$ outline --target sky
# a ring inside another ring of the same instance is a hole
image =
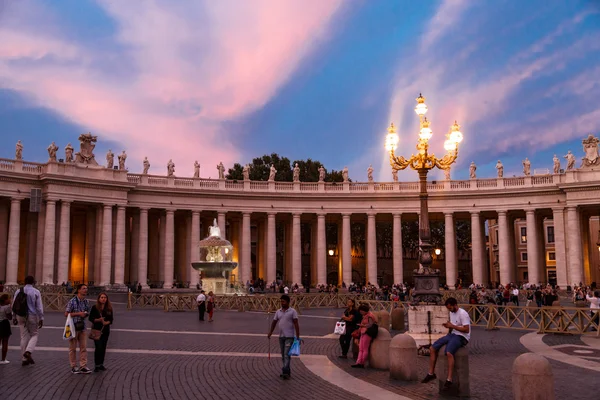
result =
[[[465,136],[452,172],[453,179],[468,179],[470,162],[477,163],[477,177],[494,177],[497,159],[503,162],[505,176],[522,175],[522,160],[529,157],[533,171],[551,170],[553,155],[563,156],[571,149],[579,159],[583,154],[581,140],[591,134],[600,135],[600,0],[440,0],[436,1],[366,0],[142,0],[0,0],[0,158],[13,158],[16,140],[23,141],[25,161],[46,162],[48,145],[55,140],[61,157],[68,142],[78,149],[78,135],[88,132],[98,136],[96,159],[103,164],[108,148],[117,154],[126,149],[129,172],[141,172],[143,157],[149,157],[151,174],[166,175],[169,158],[175,163],[175,176],[192,176],[194,160],[200,161],[202,178],[217,177],[216,164],[248,163],[255,157],[275,152],[292,160],[312,158],[337,171],[348,165],[353,181],[367,181],[367,168],[372,164],[378,181],[391,181],[391,168],[383,145],[389,123],[394,122],[401,138],[397,153],[408,156],[414,152],[420,123],[413,109],[419,92],[426,96],[432,130],[431,151],[441,157],[446,133],[457,119]],[[400,180],[411,181],[418,179],[414,171],[401,171]],[[436,170],[431,179],[444,176]]]

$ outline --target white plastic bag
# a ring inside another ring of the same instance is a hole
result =
[[[63,337],[62,335],[63,340],[70,340],[75,339],[76,335],[76,333],[74,323],[70,313],[69,313],[66,320],[65,325],[63,332]]]
[[[344,335],[346,332],[346,322],[342,321],[338,321],[336,324],[334,331],[334,334],[340,335]]]

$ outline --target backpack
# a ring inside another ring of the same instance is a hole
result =
[[[14,302],[12,306],[12,311],[18,316],[27,317],[28,313],[27,295],[24,291],[24,287],[22,287],[17,294]]]

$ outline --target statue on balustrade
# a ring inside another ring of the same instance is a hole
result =
[[[527,157],[522,163],[523,165],[523,171],[525,176],[530,176],[531,174],[531,164]]]
[[[587,168],[600,165],[600,158],[598,152],[598,144],[600,140],[591,134],[586,139],[582,140],[585,155],[582,159],[582,163],[580,168]]]
[[[56,142],[52,142],[50,146],[47,149],[49,156],[49,162],[55,162],[57,161],[56,156],[57,150],[58,152],[58,148],[55,143]]]
[[[398,182],[398,170],[394,169],[392,169],[392,172],[393,182]]]
[[[300,169],[298,163],[296,163],[293,169],[293,182],[298,182],[300,181],[299,177],[300,173]]]
[[[444,169],[443,169],[445,177],[445,180],[451,180],[451,169],[452,168],[448,167]]]
[[[17,145],[16,143],[15,158],[17,160],[22,160],[23,145],[21,142],[21,140],[18,140]]]
[[[88,165],[99,166],[95,159],[95,155],[93,153],[97,139],[97,136],[93,136],[90,132],[85,134],[81,134],[78,139],[80,142],[80,151],[74,155],[76,155],[76,162]]]
[[[496,165],[497,173],[497,177],[499,178],[503,178],[503,165],[501,161],[499,159]]]
[[[106,155],[106,158],[107,164],[106,168],[111,169],[113,168],[114,162],[114,153],[112,153],[111,149],[109,149]]]
[[[197,160],[196,160],[194,164],[194,178],[199,178],[200,176],[200,165]]]
[[[275,181],[275,176],[277,172],[277,171],[274,166],[274,164],[272,164],[270,168],[270,172],[269,176],[268,181]]]
[[[143,161],[143,174],[146,175],[148,174],[148,171],[150,167],[151,166],[147,157],[148,156],[146,156]]]
[[[343,180],[343,182],[349,182],[349,171],[347,166],[345,166],[342,172]]]
[[[173,177],[174,175],[175,169],[175,165],[172,160],[173,159],[170,159],[167,166],[167,176],[169,177]]]
[[[248,181],[250,180],[249,175],[249,166],[246,164],[243,168],[242,172],[243,178],[244,181]]]
[[[476,170],[477,168],[474,162],[475,161],[472,161],[469,168],[470,175],[470,179],[476,179]]]
[[[556,154],[554,154],[553,161],[553,170],[554,174],[556,174],[560,173],[560,169],[561,165],[560,166],[560,161]]]
[[[318,170],[319,172],[319,182],[324,182],[325,177],[325,173],[326,173],[325,169],[323,165],[322,164]]]
[[[567,161],[567,171],[572,170],[574,169],[575,159],[575,157],[569,149],[567,156],[566,154],[564,157]]]
[[[119,168],[121,170],[125,170],[125,164],[127,157],[125,150],[123,150],[121,154],[118,156]]]
[[[225,170],[224,166],[222,162],[221,162],[217,165],[218,175],[218,179],[222,179],[221,180],[225,179]]]
[[[68,144],[65,148],[65,162],[68,163],[72,163],[73,161],[73,153],[74,149],[71,144],[72,143],[68,143]]]
[[[367,170],[368,183],[369,182],[374,182],[373,176],[373,172],[374,170],[372,166],[373,165],[370,165]]]

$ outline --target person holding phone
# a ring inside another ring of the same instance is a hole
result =
[[[81,284],[77,287],[76,294],[67,304],[65,312],[65,317],[71,314],[76,331],[73,339],[69,340],[69,358],[72,374],[89,374],[92,372],[87,366],[87,336],[85,330],[85,319],[89,316],[90,310],[90,306],[89,302],[86,298],[88,292],[88,288],[86,284]],[[80,366],[78,369],[76,356],[77,344],[79,344]]]

